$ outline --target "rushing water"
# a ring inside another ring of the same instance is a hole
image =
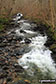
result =
[[[55,64],[52,58],[51,59],[51,54],[52,52],[43,44],[45,44],[47,40],[47,36],[46,35],[44,36],[37,32],[35,32],[29,29],[31,29],[31,24],[28,22],[24,20],[21,20],[17,22],[20,24],[20,29],[16,29],[16,34],[19,35],[23,36],[25,39],[26,37],[29,38],[31,41],[30,45],[29,43],[29,48],[31,48],[30,52],[26,53],[22,56],[23,57],[18,60],[19,65],[21,65],[28,73],[29,74],[33,76],[34,76],[34,74],[36,67],[38,69],[39,68],[41,72],[41,73],[45,74],[48,73],[51,78],[56,78],[56,71]],[[23,30],[24,32],[25,33],[20,33],[20,30]],[[33,65],[37,66],[34,68],[34,71],[33,69]],[[22,43],[23,42],[24,44],[24,41],[20,42]],[[37,71],[36,75],[38,73]]]
[[[29,67],[31,69],[30,63],[31,63],[35,64],[39,69],[40,67],[40,70],[44,73],[50,72],[48,73],[53,77],[51,78],[55,78],[56,76],[56,70],[54,62],[51,57],[51,53],[52,53],[49,49],[44,46],[44,44],[45,44],[47,40],[47,36],[46,36],[39,35],[31,39],[32,42],[28,45],[32,48],[30,52],[23,55],[21,59],[19,59],[18,63],[19,61],[19,63],[24,69],[29,70]],[[32,68],[33,68],[33,67],[32,66]],[[31,71],[31,70],[30,69],[30,71]],[[32,72],[33,72],[33,71],[32,70]],[[30,73],[30,72],[29,71],[29,73]]]

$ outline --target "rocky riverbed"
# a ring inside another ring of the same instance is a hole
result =
[[[0,32],[2,35],[0,35],[0,84],[30,84],[29,80],[27,79],[22,79],[25,78],[20,75],[23,74],[24,74],[25,70],[24,71],[23,67],[18,64],[18,59],[19,59],[21,58],[23,54],[27,53],[32,49],[30,48],[29,47],[30,42],[31,44],[31,39],[28,39],[34,37],[39,34],[40,31],[40,35],[41,33],[43,37],[46,33],[47,35],[47,31],[49,27],[44,26],[46,25],[40,24],[39,25],[31,21],[26,20],[22,19],[23,20],[20,20],[16,22],[14,20],[14,22],[12,21],[10,22],[11,24],[7,26],[8,27],[4,30]],[[44,44],[48,47],[54,43],[56,43],[52,38],[48,37],[48,40],[46,44]],[[52,57],[55,61],[56,63],[56,49],[55,48],[50,50],[54,51],[53,52],[52,55]],[[18,82],[15,82],[16,81]]]

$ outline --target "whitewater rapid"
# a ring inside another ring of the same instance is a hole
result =
[[[30,63],[31,63],[37,66],[37,68],[40,68],[41,72],[44,73],[48,73],[53,77],[51,78],[56,78],[56,71],[55,64],[52,58],[51,59],[51,54],[52,52],[47,48],[46,48],[44,44],[45,44],[47,40],[47,36],[42,36],[40,33],[38,36],[31,38],[31,42],[32,41],[29,45],[30,48],[31,46],[31,51],[23,55],[22,58],[21,57],[18,61],[19,65],[21,65],[25,70],[29,70],[29,67],[31,69]],[[34,73],[34,71],[31,72]],[[31,71],[31,70],[30,69],[30,71]],[[30,72],[29,71],[29,73],[30,73]]]
[[[30,39],[31,41],[31,43],[27,45],[29,45],[29,48],[31,48],[30,52],[23,54],[22,59],[21,57],[18,61],[19,65],[21,65],[24,69],[30,73],[31,71],[34,75],[34,70],[31,69],[33,69],[32,65],[36,65],[37,70],[39,67],[40,70],[43,74],[48,73],[52,78],[56,78],[56,68],[55,67],[56,65],[53,60],[51,56],[52,51],[49,50],[44,44],[45,44],[47,40],[47,36],[45,34],[44,36],[42,35],[38,32],[31,31],[33,30],[30,28],[36,27],[36,24],[31,24],[26,20],[20,20],[16,22],[20,24],[20,28],[15,30],[17,36],[22,36],[23,37],[23,41],[21,41],[21,43],[25,43],[24,40],[26,38]],[[22,30],[24,32],[19,32]]]

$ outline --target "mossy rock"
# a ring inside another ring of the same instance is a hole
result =
[[[52,36],[55,41],[56,41],[56,32],[54,32],[53,36]]]
[[[52,49],[56,48],[56,44],[54,44],[50,46],[50,49]]]

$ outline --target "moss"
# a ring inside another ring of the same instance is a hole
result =
[[[9,19],[8,18],[0,17],[0,31],[4,30],[4,29],[7,24],[9,24]]]
[[[7,24],[9,21],[7,18],[0,18],[0,24]]]
[[[54,33],[53,38],[56,42],[56,33]]]
[[[54,40],[56,41],[56,30],[52,28],[52,26],[50,26],[50,27],[47,31],[48,35],[49,36]]]
[[[56,30],[54,30],[53,35],[54,36],[52,36],[55,41],[56,41]]]
[[[0,31],[4,29],[4,25],[2,24],[0,24]]]
[[[50,46],[50,49],[52,49],[56,48],[56,44],[54,44]]]

